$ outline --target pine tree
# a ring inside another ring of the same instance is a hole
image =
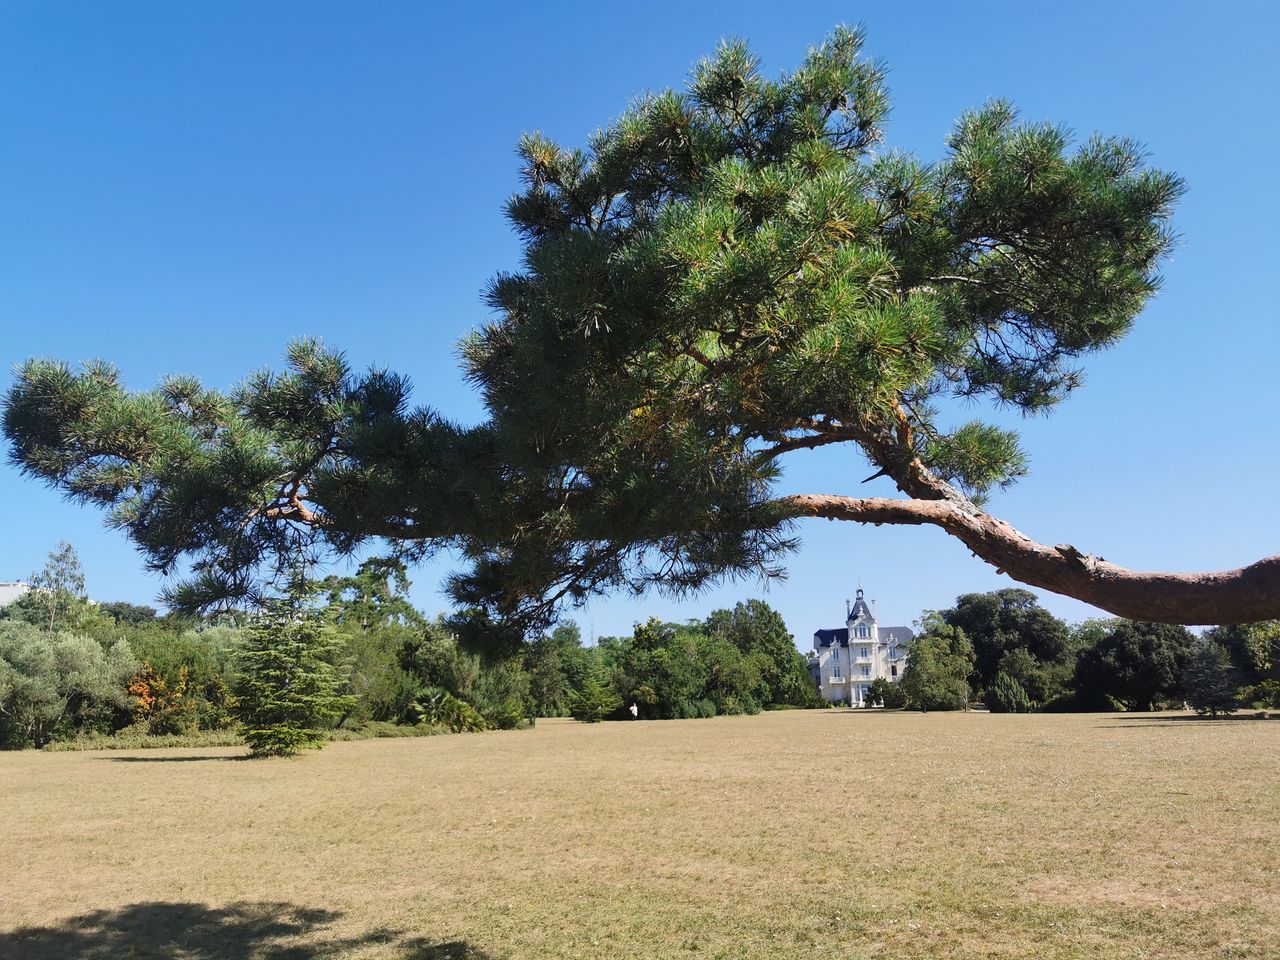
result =
[[[1201,715],[1208,714],[1216,719],[1220,713],[1229,714],[1237,710],[1240,684],[1227,650],[1215,643],[1204,643],[1190,658],[1182,674],[1182,682],[1188,703]]]
[[[246,740],[255,756],[288,756],[307,748],[321,748],[327,732],[350,705],[350,698],[339,695],[345,679],[335,661],[343,645],[340,635],[317,614],[281,608],[262,612],[249,627],[246,644],[240,654],[240,673],[236,690],[236,715],[242,724]]]
[[[570,700],[570,715],[576,720],[592,723],[599,722],[619,709],[622,700],[604,677],[603,672],[599,667],[595,667],[588,674],[580,690]]]
[[[168,598],[182,608],[256,599],[285,555],[302,547],[347,552],[371,539],[394,541],[411,554],[455,546],[473,565],[451,583],[461,605],[525,627],[553,621],[557,607],[615,589],[689,591],[735,576],[779,577],[798,518],[938,527],[1010,577],[1126,616],[1173,623],[1240,623],[1280,616],[1280,556],[1217,574],[1136,573],[1068,545],[1041,545],[985,511],[986,498],[1027,474],[1017,434],[987,419],[954,426],[944,414],[959,400],[1045,414],[1082,384],[1081,361],[1124,337],[1158,286],[1182,179],[1148,165],[1141,145],[1126,137],[1096,136],[1075,145],[1065,126],[1022,120],[1010,102],[996,100],[961,116],[936,159],[883,148],[889,104],[882,65],[863,56],[861,31],[839,28],[792,71],[769,79],[745,42],[728,42],[694,69],[687,89],[647,95],[576,150],[534,133],[519,142],[522,185],[505,210],[525,249],[517,272],[497,274],[485,296],[495,318],[464,341],[461,360],[487,407],[486,420],[468,429],[408,404],[408,380],[383,370],[356,375],[342,355],[308,340],[292,344],[284,373],[259,372],[225,395],[178,376],[143,394],[126,391],[115,367],[30,360],[18,369],[4,402],[4,428],[15,462],[79,500],[109,508],[111,525],[128,531],[157,570],[190,562],[193,575]],[[829,444],[857,451],[901,496],[782,495],[776,490],[785,456]]]

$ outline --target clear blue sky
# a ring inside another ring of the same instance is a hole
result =
[[[1043,542],[1069,542],[1131,567],[1183,570],[1236,566],[1280,549],[1276,488],[1280,333],[1274,300],[1280,196],[1276,181],[1279,17],[1274,3],[870,4],[803,3],[467,4],[385,3],[2,2],[0,19],[0,377],[27,355],[112,359],[138,389],[171,372],[190,372],[219,387],[279,358],[289,338],[310,333],[346,349],[356,365],[387,364],[413,376],[417,398],[465,421],[481,412],[455,365],[453,342],[486,315],[477,293],[495,271],[516,265],[517,246],[499,210],[516,185],[515,139],[533,127],[573,145],[622,110],[636,92],[681,84],[691,64],[728,34],[748,37],[771,71],[790,68],[837,22],[865,22],[870,53],[888,61],[894,104],[887,143],[934,160],[955,117],[994,95],[1012,98],[1028,118],[1139,138],[1157,165],[1182,173],[1190,187],[1175,221],[1183,241],[1166,269],[1167,285],[1123,345],[1089,362],[1087,386],[1051,418],[1023,424],[1033,474],[993,502],[993,510]],[[962,593],[1012,584],[934,529],[874,529],[810,521],[786,583],[766,593],[805,647],[814,629],[837,625],[859,580],[879,603],[881,622],[904,623]],[[0,465],[0,580],[27,576],[59,538],[78,546],[93,597],[150,602],[159,587],[123,537],[103,530],[100,518]],[[620,633],[648,614],[682,620],[761,592],[756,584],[732,584],[690,602],[610,597],[577,615],[586,633]],[[852,451],[795,453],[784,484],[790,491],[893,493],[860,481],[869,471]],[[444,607],[438,588],[447,560],[419,569],[414,598],[428,611]],[[1085,605],[1046,594],[1045,605],[1070,620],[1093,614]]]

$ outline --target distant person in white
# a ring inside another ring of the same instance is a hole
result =
[[[638,707],[636,703],[632,703],[628,709],[634,719],[638,719]]]

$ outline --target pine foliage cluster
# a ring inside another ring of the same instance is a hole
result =
[[[770,79],[744,42],[727,42],[694,69],[686,89],[648,94],[576,149],[534,132],[519,142],[521,186],[505,209],[524,246],[520,266],[493,279],[485,297],[496,317],[461,344],[462,363],[487,406],[484,422],[465,428],[410,404],[406,379],[384,370],[353,372],[341,354],[310,340],[293,344],[283,373],[261,372],[225,394],[177,376],[146,392],[130,392],[110,364],[32,360],[21,366],[4,402],[4,428],[15,462],[80,501],[101,506],[160,572],[190,571],[167,599],[184,610],[256,603],[280,591],[297,556],[350,551],[372,539],[390,541],[410,560],[447,544],[470,561],[450,585],[459,604],[527,629],[549,623],[558,607],[616,587],[685,593],[727,576],[781,576],[795,509],[773,495],[783,452],[832,443],[848,443],[908,494],[978,500],[1024,475],[1028,464],[1013,433],[987,422],[949,423],[939,404],[957,396],[1031,413],[1046,412],[1080,385],[1080,359],[1122,338],[1159,282],[1157,265],[1170,246],[1169,215],[1183,187],[1178,177],[1148,167],[1136,142],[1097,136],[1076,144],[1064,127],[1022,120],[1009,102],[994,101],[960,118],[936,161],[887,147],[884,66],[863,56],[861,31],[841,28],[808,53],[795,71]]]

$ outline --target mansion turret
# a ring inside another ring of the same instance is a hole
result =
[[[814,635],[814,649],[808,659],[809,669],[822,697],[829,702],[863,707],[869,685],[877,678],[884,678],[893,683],[899,682],[907,664],[909,644],[914,635],[909,627],[884,627],[878,625],[875,612],[864,599],[864,590],[858,588],[855,601],[851,606],[846,600],[847,614],[846,627],[838,629],[818,629]]]

